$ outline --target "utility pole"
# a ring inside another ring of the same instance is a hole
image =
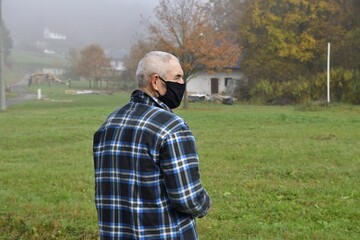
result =
[[[2,111],[6,110],[6,105],[5,100],[6,102],[5,93],[6,95],[5,86],[5,80],[3,76],[4,67],[3,58],[3,43],[2,24],[2,0],[0,0],[0,111]]]

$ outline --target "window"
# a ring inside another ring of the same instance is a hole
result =
[[[227,87],[230,82],[231,82],[232,78],[225,78],[225,87]]]

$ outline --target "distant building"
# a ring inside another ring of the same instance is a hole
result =
[[[65,35],[58,33],[51,32],[46,26],[43,33],[44,40],[45,39],[53,39],[62,40],[66,40],[66,35]]]
[[[125,71],[125,67],[123,63],[123,61],[115,59],[111,59],[110,63],[113,69],[115,69],[117,71]]]
[[[42,39],[37,41],[36,43],[36,47],[45,54],[50,55],[65,56],[70,46],[68,41],[66,35],[50,31],[49,28],[45,27],[43,34]]]
[[[238,91],[247,87],[248,83],[248,80],[243,71],[241,70],[240,65],[243,59],[243,55],[240,55],[239,59],[234,65],[223,68],[223,70],[213,71],[211,72],[204,69],[196,73],[187,83],[187,90],[189,94],[197,95],[197,94],[210,96],[219,95],[226,95],[234,97],[236,96]]]
[[[65,70],[61,68],[43,68],[42,71],[42,73],[46,74],[50,74],[58,76],[62,76],[60,75],[64,74]]]
[[[110,63],[113,69],[119,72],[122,72],[126,70],[124,65],[123,64],[123,59],[127,53],[126,50],[122,49],[121,50],[107,49],[105,52],[106,56],[110,58]]]

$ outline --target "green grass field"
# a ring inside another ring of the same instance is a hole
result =
[[[238,104],[230,106],[212,103],[191,103],[188,110],[179,109],[174,112],[183,117],[193,131],[198,145],[202,181],[213,199],[213,210],[204,218],[198,220],[198,228],[201,240],[236,239],[360,239],[360,106],[338,105],[306,111],[299,107],[290,106],[282,107],[242,105]],[[42,86],[48,100],[36,100],[9,107],[5,112],[0,112],[0,239],[97,239],[97,218],[93,200],[94,184],[92,153],[92,135],[111,112],[128,101],[130,93],[120,93],[109,95],[64,95],[65,86],[50,87]]]

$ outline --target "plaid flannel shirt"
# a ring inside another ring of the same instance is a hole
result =
[[[171,112],[164,103],[138,90],[132,94],[130,103],[112,113],[104,123],[94,135],[93,151],[95,175],[95,202],[98,214],[98,222],[101,239],[157,239],[181,239],[185,240],[198,239],[196,228],[195,218],[204,216],[210,207],[211,201],[209,196],[200,181],[197,152],[194,138],[191,131],[182,119]]]

